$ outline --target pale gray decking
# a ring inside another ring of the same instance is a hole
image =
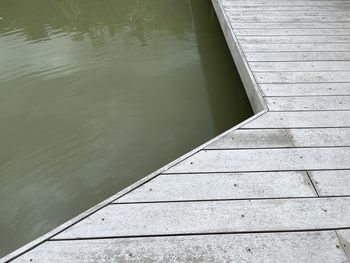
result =
[[[220,136],[145,178],[95,207],[3,259],[18,262],[349,262],[350,248],[350,0],[213,0],[222,27],[253,107],[257,115]]]

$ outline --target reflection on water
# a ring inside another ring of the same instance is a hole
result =
[[[209,0],[0,0],[0,7],[0,241],[0,256],[5,254],[40,235],[111,195],[194,147],[250,116],[251,110],[226,46]]]

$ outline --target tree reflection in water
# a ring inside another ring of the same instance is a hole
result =
[[[117,1],[111,0],[33,0],[29,1],[25,0],[4,0],[0,2],[0,17],[3,18],[0,24],[0,34],[8,32],[18,32],[19,29],[25,38],[32,41],[49,40],[51,35],[64,32],[70,34],[73,40],[81,40],[87,37],[90,38],[94,46],[104,45],[105,42],[116,37],[119,32],[123,31],[128,33],[130,44],[137,42],[143,46],[154,37],[155,32],[171,35],[179,39],[185,38],[185,33],[192,29],[191,15],[188,6],[188,1],[182,0],[153,0],[149,1],[141,0],[121,0]]]

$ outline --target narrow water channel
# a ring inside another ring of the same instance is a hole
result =
[[[223,36],[213,9],[209,0],[0,0],[0,257],[41,235],[211,138],[235,125],[253,114]]]

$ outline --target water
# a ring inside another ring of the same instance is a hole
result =
[[[0,0],[0,7],[0,242],[0,255],[4,255],[48,231],[211,138],[249,117],[252,113],[242,86],[209,0]]]

